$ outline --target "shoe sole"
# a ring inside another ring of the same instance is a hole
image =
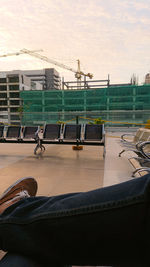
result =
[[[7,197],[18,189],[27,190],[30,196],[35,196],[37,192],[37,188],[38,188],[36,180],[32,177],[26,177],[22,178],[18,180],[5,190],[3,194],[0,196],[0,200],[1,200]]]

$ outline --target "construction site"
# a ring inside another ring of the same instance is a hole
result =
[[[0,56],[1,57],[17,56],[24,53],[63,68],[74,73],[76,81],[65,81],[65,79],[60,77],[58,72],[53,68],[37,70],[25,70],[1,72],[0,75],[0,121],[5,124],[22,125],[43,125],[46,123],[55,123],[58,121],[66,122],[72,120],[73,124],[76,116],[82,117],[81,122],[99,117],[105,120],[107,126],[113,126],[130,123],[133,125],[137,123],[144,124],[150,117],[150,84],[148,83],[142,85],[138,85],[133,82],[124,84],[112,84],[109,75],[106,79],[100,80],[94,80],[92,73],[82,73],[80,66],[80,60],[77,61],[77,70],[71,68],[65,65],[52,60],[34,51],[24,49],[17,53],[11,53]]]

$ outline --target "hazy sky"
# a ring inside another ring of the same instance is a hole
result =
[[[41,49],[45,51],[40,53],[46,56],[76,69],[77,67],[77,59],[81,60],[81,67],[84,72],[89,72],[94,74],[94,79],[106,79],[109,72],[112,83],[121,82],[129,82],[132,74],[134,73],[139,76],[139,81],[143,83],[145,74],[150,71],[150,0],[59,0],[0,0],[0,54],[16,52],[23,48],[32,50]],[[70,72],[26,55],[21,55],[17,57],[0,58],[0,71],[19,69],[38,69],[48,67],[55,67],[66,80],[70,79],[74,79],[74,74]]]

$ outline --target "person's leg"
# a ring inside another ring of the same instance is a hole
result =
[[[73,266],[59,265],[53,265],[55,264],[50,265],[48,264],[47,266],[47,262],[45,265],[43,262],[39,262],[39,257],[36,258],[38,259],[33,259],[25,256],[12,253],[7,253],[0,261],[0,267],[71,267]]]
[[[7,253],[2,259],[0,262],[0,267],[44,267],[43,264],[40,264],[37,258],[37,261],[34,260],[21,255],[11,253]],[[50,266],[53,267],[55,266]],[[47,267],[46,265],[45,267]]]
[[[52,264],[52,265],[43,264],[42,262],[39,262],[39,256],[36,260],[25,256],[11,253],[7,253],[0,261],[0,267],[71,267],[73,266],[56,265]]]
[[[150,243],[150,174],[146,176],[116,185],[87,192],[81,193],[69,194],[52,197],[33,197],[24,199],[6,209],[0,217],[0,246],[3,250],[21,254],[37,258],[38,257],[42,258],[43,262],[48,260],[49,264],[92,265],[112,265],[129,267],[138,266],[145,267],[150,265],[149,255]],[[146,265],[147,260],[149,260],[148,265]]]

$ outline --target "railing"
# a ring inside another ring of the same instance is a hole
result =
[[[44,124],[61,122],[68,123],[76,123],[76,119],[78,118],[78,122],[81,123],[85,123],[92,122],[95,118],[100,118],[105,121],[105,126],[114,127],[123,127],[121,126],[130,127],[138,127],[146,124],[147,120],[150,119],[150,111],[146,110],[144,111],[140,110],[142,111],[115,111],[83,112],[32,112],[18,113],[18,117],[21,119],[17,121],[11,120],[12,116],[11,115],[10,120],[7,122],[2,119],[2,116],[0,122],[5,123],[3,124],[22,125],[44,125]]]

